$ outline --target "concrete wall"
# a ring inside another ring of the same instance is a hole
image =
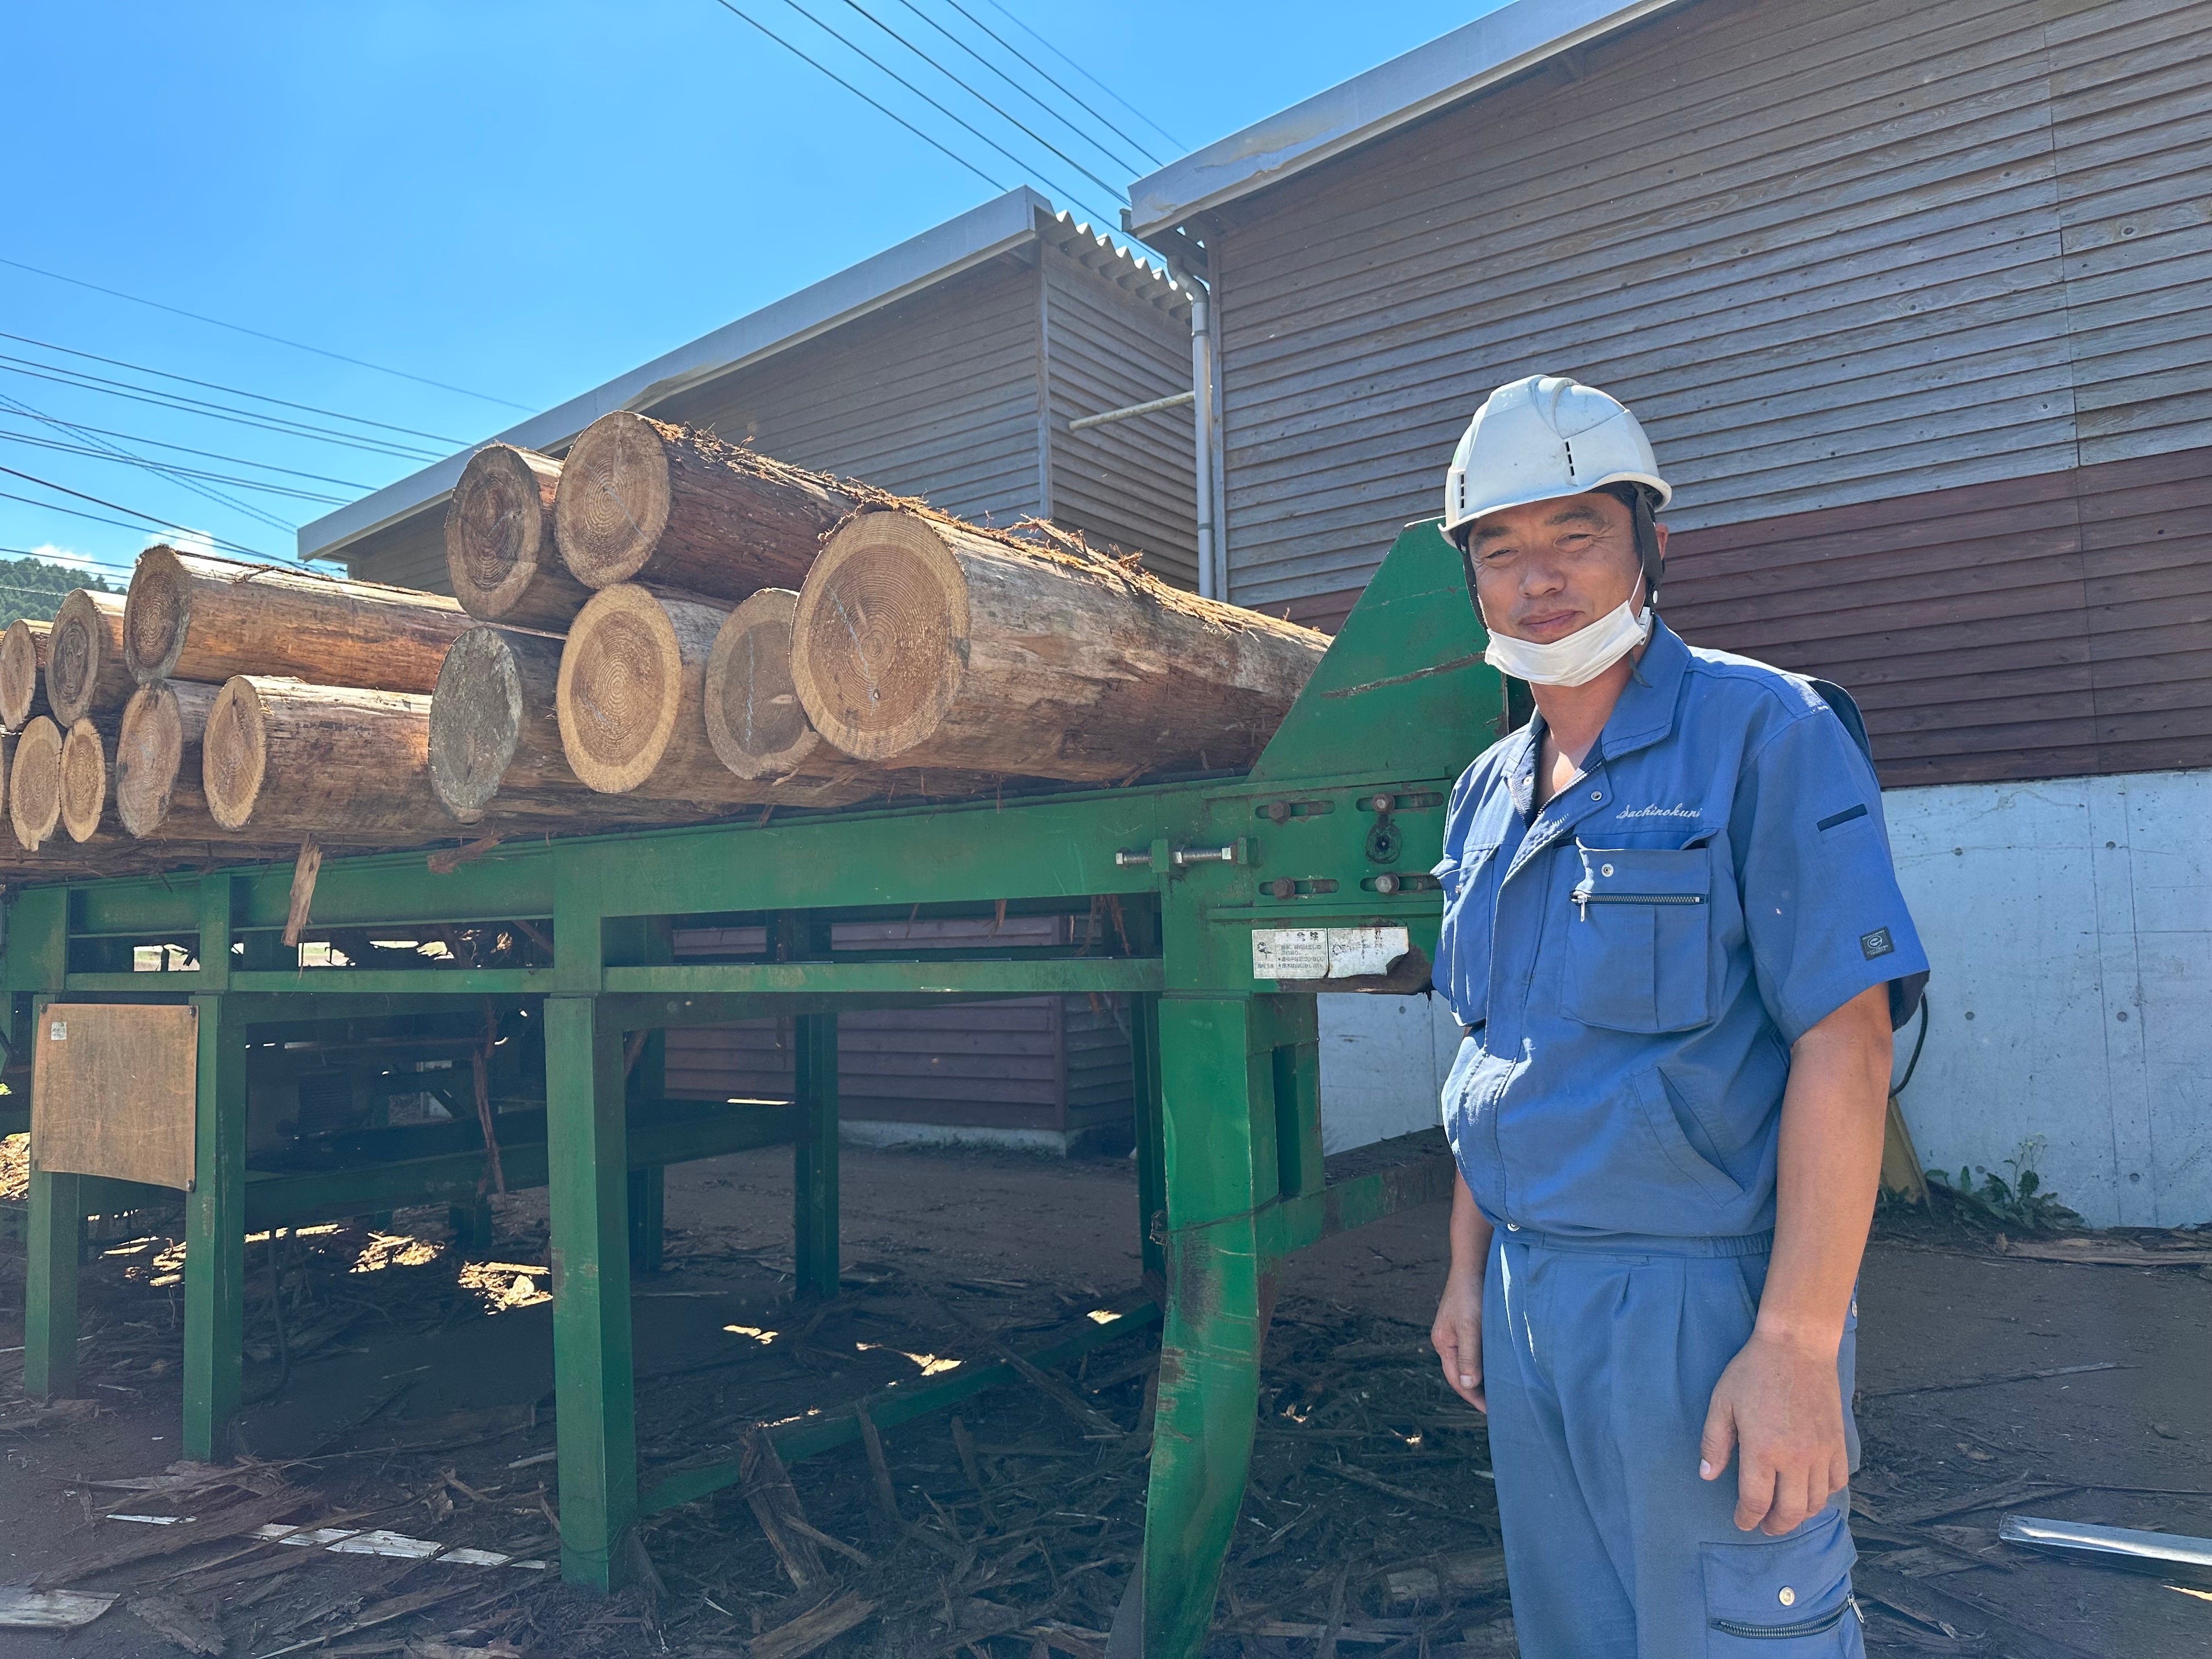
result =
[[[2212,1221],[2212,771],[2193,770],[2017,783],[1955,785],[1888,791],[1883,798],[1900,879],[1933,961],[1929,1041],[1903,1103],[1924,1164],[1952,1170],[1979,1164],[2009,1179],[2025,1142],[2045,1186],[2095,1225],[2173,1225]],[[1458,1033],[1440,999],[1340,995],[1320,999],[1324,1147],[1330,1152],[1432,1125]],[[1900,1071],[1914,1034],[1911,1027],[1898,1038]]]
[[[2032,1137],[2044,1139],[2035,1160],[2044,1185],[2097,1225],[2177,1225],[2212,1220],[2212,770],[1893,790],[1883,798],[1900,877],[1932,961],[1930,1036],[1918,1073],[1901,1098],[1924,1164],[1956,1170],[1962,1163],[2002,1168]]]

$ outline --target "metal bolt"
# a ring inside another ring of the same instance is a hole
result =
[[[1277,878],[1267,884],[1267,890],[1276,899],[1287,899],[1296,896],[1296,881],[1286,878]]]
[[[1378,793],[1370,798],[1370,805],[1376,812],[1388,812],[1393,810],[1395,805],[1395,797],[1387,793]]]
[[[1395,874],[1386,873],[1376,877],[1375,883],[1375,890],[1384,895],[1394,894],[1400,889],[1400,878]]]
[[[1268,803],[1265,809],[1265,816],[1272,822],[1279,824],[1286,821],[1291,816],[1290,804],[1281,801]]]

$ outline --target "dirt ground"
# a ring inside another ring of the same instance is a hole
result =
[[[87,1271],[82,1401],[42,1412],[22,1400],[19,1352],[0,1354],[0,1583],[54,1583],[120,1597],[97,1621],[66,1635],[0,1631],[0,1658],[129,1659],[180,1651],[445,1656],[695,1654],[793,1659],[827,1628],[851,1626],[814,1650],[836,1658],[1096,1659],[1140,1528],[1151,1344],[1128,1337],[1057,1373],[1056,1392],[1006,1386],[940,1415],[885,1431],[881,1474],[854,1445],[792,1464],[792,1492],[816,1541],[785,1528],[810,1584],[799,1589],[740,1492],[653,1516],[641,1532],[652,1589],[599,1601],[526,1567],[456,1565],[258,1543],[246,1522],[373,1528],[539,1559],[554,1558],[550,1332],[542,1194],[503,1200],[491,1262],[464,1263],[434,1213],[403,1213],[384,1234],[333,1230],[283,1247],[286,1359],[276,1352],[267,1244],[249,1250],[246,1465],[171,1475],[179,1438],[177,1260],[162,1238],[111,1241]],[[1859,1411],[1867,1455],[1853,1495],[1869,1651],[2127,1658],[2212,1654],[2212,1583],[2109,1571],[1997,1543],[2004,1511],[2212,1534],[2212,1273],[2022,1261],[1956,1225],[1884,1223],[1862,1280]],[[843,1159],[844,1294],[824,1311],[790,1304],[788,1154],[743,1154],[670,1171],[668,1267],[638,1281],[639,1454],[647,1476],[736,1452],[748,1426],[826,1408],[981,1352],[985,1327],[1018,1346],[1081,1319],[1137,1282],[1133,1176],[1127,1162],[847,1151]],[[1271,1339],[1254,1474],[1217,1618],[1223,1659],[1470,1659],[1514,1652],[1480,1420],[1443,1390],[1425,1343],[1441,1266],[1441,1206],[1328,1240],[1286,1265]],[[230,1538],[148,1556],[173,1529],[94,1517],[114,1511],[210,1516]],[[0,1242],[0,1349],[21,1344],[21,1249]]]

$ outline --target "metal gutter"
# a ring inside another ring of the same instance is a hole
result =
[[[1048,222],[1056,214],[1048,199],[1025,185],[1007,193],[701,337],[605,384],[485,440],[542,451],[562,448],[600,415],[619,409],[647,409],[669,397],[805,342],[1037,239],[1041,213]],[[449,494],[477,444],[300,527],[297,549],[301,558],[341,556],[347,545],[433,506]]]
[[[1146,239],[1385,136],[1560,54],[1677,3],[1671,0],[1516,0],[1492,13],[1168,165],[1133,184],[1125,223],[1132,234]]]

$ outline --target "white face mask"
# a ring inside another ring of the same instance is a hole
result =
[[[1654,617],[1648,603],[1639,613],[1632,610],[1636,593],[1596,622],[1552,643],[1534,642],[1491,633],[1485,661],[1506,674],[1533,684],[1572,687],[1583,685],[1600,675],[1650,637]]]

